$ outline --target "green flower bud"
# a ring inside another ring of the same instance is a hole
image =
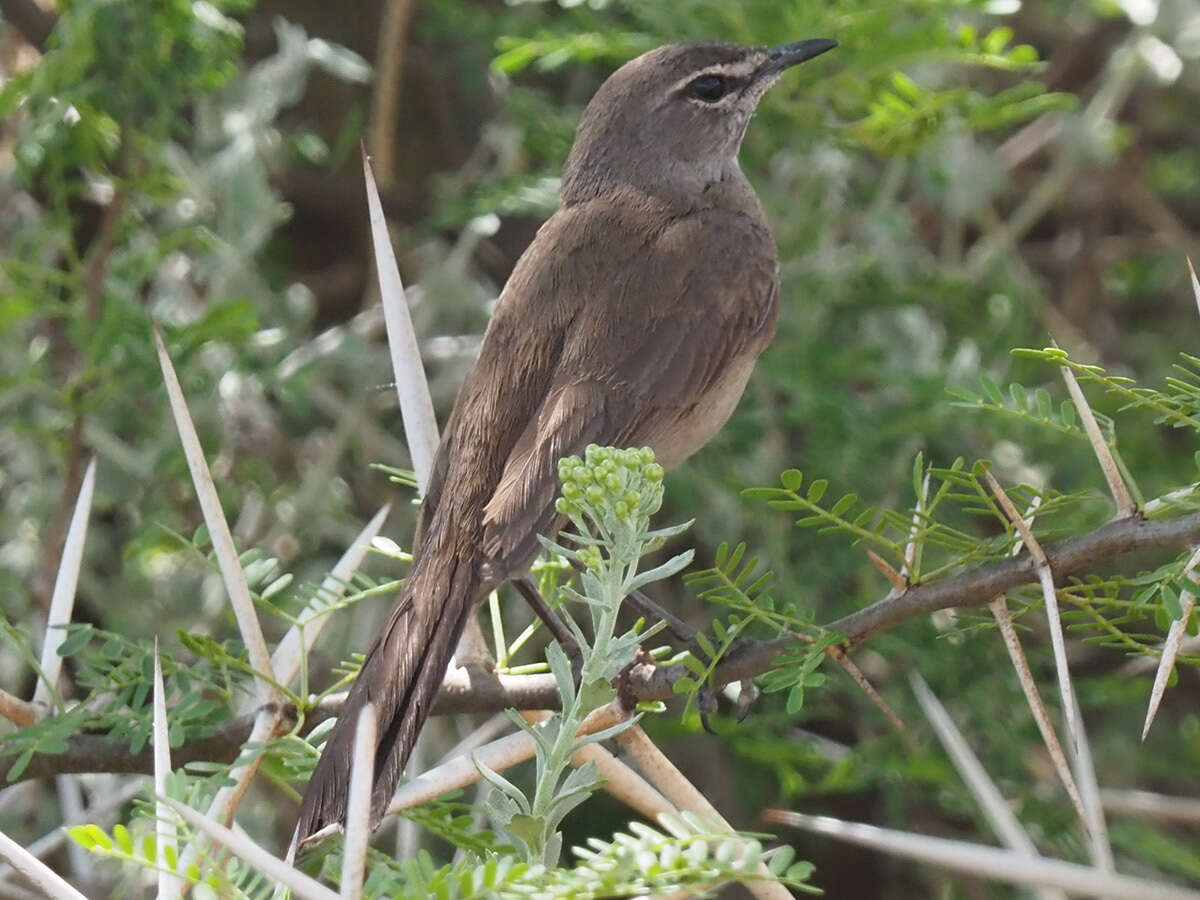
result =
[[[610,492],[615,493],[621,490],[622,486],[621,480],[616,474],[608,474],[604,481],[604,485]]]
[[[653,483],[661,482],[664,476],[665,471],[662,465],[655,462],[650,462],[644,466],[643,471],[644,477],[649,481]]]
[[[623,501],[618,501],[614,506],[614,511],[619,518],[626,519],[629,514],[629,506]]]
[[[564,497],[571,500],[577,500],[582,494],[582,490],[579,485],[572,481],[564,481],[561,493]]]
[[[598,485],[591,485],[586,490],[586,496],[589,502],[596,504],[602,503],[605,496],[604,490]]]
[[[580,464],[573,467],[572,472],[572,476],[575,481],[581,484],[585,484],[593,480],[593,475],[592,470],[588,467]]]

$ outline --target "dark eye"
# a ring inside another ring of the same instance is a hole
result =
[[[688,84],[687,89],[690,96],[707,103],[714,103],[720,100],[728,91],[728,82],[723,76],[712,74],[706,74],[698,77]]]

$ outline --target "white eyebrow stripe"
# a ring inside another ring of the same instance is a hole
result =
[[[715,75],[737,79],[745,79],[760,67],[760,60],[749,58],[728,63],[718,63],[688,75],[673,86],[672,91],[676,92],[681,90],[695,79],[707,75]]]

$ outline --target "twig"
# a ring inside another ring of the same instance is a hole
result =
[[[133,779],[114,792],[107,792],[93,800],[83,816],[77,819],[65,821],[24,847],[31,855],[40,859],[46,857],[70,840],[66,827],[90,823],[103,825],[105,819],[115,812],[143,791],[142,779]],[[13,867],[7,862],[0,862],[0,886],[13,873]]]
[[[870,682],[865,675],[840,646],[832,645],[825,649],[826,655],[835,661],[867,696],[872,702],[889,720],[897,730],[902,732],[906,730],[906,726],[904,722],[890,707]]]
[[[1100,794],[1086,730],[1081,728],[1074,761],[1076,777],[1086,813],[1085,824],[1089,839],[1089,854],[1094,867],[1105,872],[1115,872],[1115,866],[1106,823],[1100,799]],[[1082,715],[1077,704],[1074,709],[1076,720],[1082,722]]]
[[[1006,515],[1019,532],[1026,547],[1037,565],[1038,580],[1041,585],[1048,623],[1067,732],[1073,747],[1077,749],[1080,741],[1080,726],[1075,714],[1076,708],[1073,684],[1069,671],[1053,573],[1042,549],[1025,520],[1017,511],[1010,499],[989,470],[984,470],[985,479]],[[1081,816],[1086,824],[1087,817],[1081,807]]]
[[[599,774],[605,779],[604,790],[619,801],[652,821],[664,813],[678,813],[677,808],[657,789],[631,768],[598,743],[589,743],[571,756],[571,763],[577,768],[589,762],[595,765]],[[542,721],[551,714],[546,711],[522,713],[529,722]]]
[[[920,675],[915,671],[910,674],[910,681],[917,699],[951,760],[978,803],[994,832],[1009,849],[1028,857],[1040,856],[1033,842],[964,738],[953,722],[948,713]],[[1045,900],[1064,897],[1060,891],[1044,889],[1038,893]]]
[[[980,606],[997,596],[1037,580],[1036,565],[1028,554],[976,567],[948,577],[914,586],[897,597],[891,597],[829,623],[825,628],[845,633],[848,647],[855,647],[877,634],[942,608]],[[1089,533],[1042,547],[1052,570],[1063,576],[1129,553],[1193,546],[1200,543],[1200,512],[1172,519],[1148,520],[1136,517],[1111,521]],[[552,675],[499,675],[471,667],[455,669],[445,681],[434,706],[433,713],[494,712],[504,709],[555,709],[558,692]],[[51,776],[64,772],[152,772],[152,758],[148,749],[130,755],[127,743],[85,733],[69,738],[66,751],[58,755],[35,754],[17,781]],[[717,666],[713,674],[715,687],[755,677],[772,669],[777,655],[795,650],[797,637],[791,635],[768,641],[749,641]],[[257,710],[223,722],[211,736],[194,740],[175,751],[176,766],[199,759],[227,762],[235,758],[257,715]],[[629,693],[635,700],[668,700],[675,696],[674,683],[688,674],[681,666],[657,666],[643,662],[632,667],[627,680]],[[307,717],[311,726],[336,713],[337,701],[332,700]],[[286,704],[267,703],[281,712],[281,727],[290,727],[296,711]]]
[[[1100,798],[1103,807],[1107,812],[1119,815],[1130,815],[1165,821],[1177,822],[1194,827],[1200,825],[1200,799],[1194,798],[1169,796],[1145,791],[1132,790],[1101,789]]]
[[[1003,597],[997,597],[989,604],[1030,710],[1055,769],[1081,820],[1086,820],[1086,811],[1072,772],[1037,687],[1018,639],[1006,602]]]
[[[909,585],[905,577],[882,558],[867,547],[864,552],[871,563],[892,585],[894,592],[901,592]]]
[[[228,774],[228,780],[234,782],[219,788],[209,805],[206,816],[215,825],[221,821],[232,821],[236,808],[257,772],[263,758],[263,744],[280,731],[281,714],[270,706],[260,708],[246,742],[251,747],[249,759],[234,767]],[[204,850],[204,840],[194,840],[180,856],[178,870],[186,872],[193,865],[197,863]],[[172,806],[177,805],[167,799]]]
[[[453,758],[413,779],[399,788],[387,810],[388,816],[479,781],[481,776],[474,762],[476,757],[493,771],[501,771],[533,757],[535,748],[532,739],[523,732],[517,732],[493,742],[468,755]],[[595,710],[584,719],[578,734],[588,734],[608,728],[626,719],[629,714],[618,701],[614,701]]]
[[[664,795],[682,811],[690,811],[717,825],[732,831],[732,827],[709,801],[674,765],[649,738],[639,725],[635,724],[616,736],[616,740],[627,750],[644,775],[662,791]],[[792,894],[786,887],[774,881],[748,881],[743,885],[751,894],[760,900],[790,900]],[[760,862],[757,867],[758,874],[769,874],[765,864]]]
[[[1001,595],[988,602],[989,608],[998,627],[1022,692],[1058,775],[1082,820],[1085,813],[1077,785],[1030,669],[1014,627],[1005,596]],[[1040,496],[1035,498],[1023,518],[1027,529],[1032,528],[1033,516],[1042,501]],[[1025,544],[1022,538],[1014,542],[1012,555],[1017,556]]]
[[[0,688],[0,716],[14,723],[19,727],[28,727],[37,723],[41,717],[38,708]]]
[[[299,900],[340,900],[336,893],[282,860],[274,856],[243,834],[238,834],[187,806],[170,798],[165,798],[165,802],[186,821],[200,832],[228,848],[246,862],[275,881],[287,886]],[[192,846],[200,844],[197,840]]]
[[[1111,900],[1200,900],[1200,892],[1189,889],[1127,876],[1101,872],[1095,869],[1063,861],[1040,858],[1034,859],[1008,850],[838,820],[833,818],[780,810],[767,810],[767,821],[794,827],[896,855],[925,862],[974,877],[988,878],[1011,883],[1055,887],[1074,895],[1101,897]]]
[[[374,159],[380,183],[387,187],[395,181],[394,149],[396,140],[396,119],[405,45],[414,5],[413,0],[387,0],[384,6],[376,54],[368,140],[371,154]]]
[[[5,834],[0,831],[0,856],[8,860],[15,869],[42,891],[49,900],[88,900],[83,895],[72,887],[44,863],[35,857]]]

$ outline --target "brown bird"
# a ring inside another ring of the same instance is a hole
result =
[[[831,40],[808,40],[771,48],[712,42],[666,45],[626,63],[605,81],[583,114],[561,181],[561,207],[541,228],[504,287],[477,359],[460,390],[436,456],[414,543],[414,564],[389,620],[367,655],[304,795],[298,827],[301,841],[327,825],[344,823],[355,723],[364,704],[373,703],[379,717],[371,813],[372,826],[380,821],[446,671],[468,617],[490,589],[524,573],[538,549],[537,534],[555,534],[565,521],[555,513],[557,460],[589,445],[650,446],[663,466],[675,466],[704,445],[726,421],[740,398],[755,361],[774,335],[779,307],[778,261],[762,208],[736,160],[744,132],[761,97],[782,71],[837,46]]]

